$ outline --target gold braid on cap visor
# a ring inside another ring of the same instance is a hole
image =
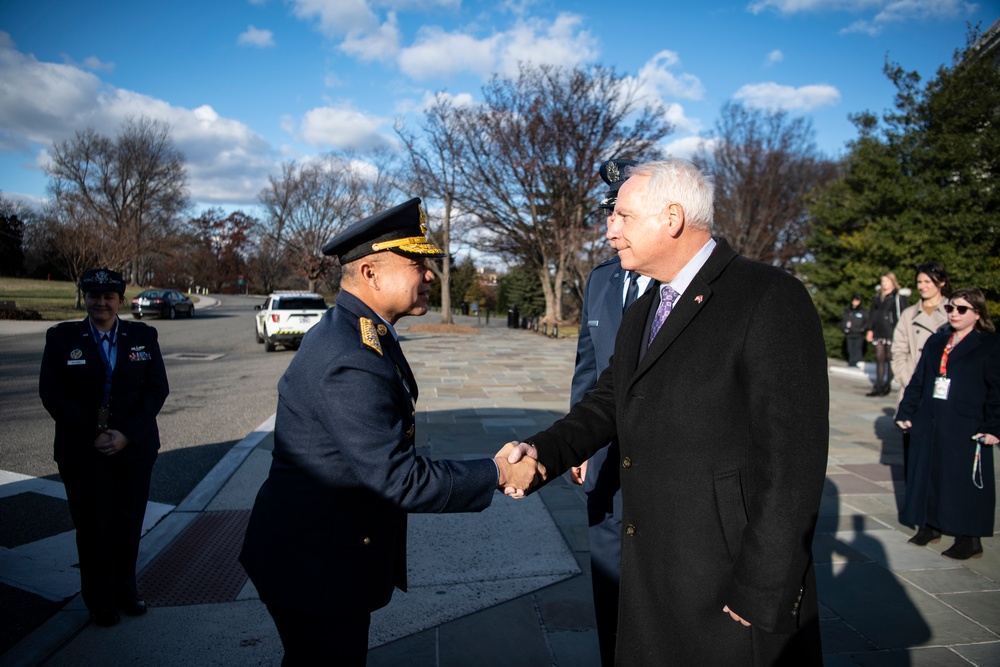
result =
[[[372,251],[376,252],[394,248],[398,248],[404,252],[423,255],[436,255],[440,257],[445,256],[445,252],[426,239],[427,230],[426,221],[426,217],[423,209],[418,206],[419,214],[419,220],[420,230],[423,235],[418,237],[409,237],[380,242],[372,244]]]
[[[443,251],[424,237],[410,237],[386,241],[372,244],[372,251],[376,252],[394,248],[398,248],[405,252],[426,255],[443,255]]]

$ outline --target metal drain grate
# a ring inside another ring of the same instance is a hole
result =
[[[202,512],[183,533],[142,572],[138,579],[138,588],[141,596],[153,607],[178,606],[229,602],[234,600],[247,580],[247,576],[238,559],[250,513],[250,509]]]

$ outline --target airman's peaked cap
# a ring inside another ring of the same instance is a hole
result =
[[[116,292],[123,296],[126,288],[126,283],[122,275],[118,272],[105,268],[100,269],[91,269],[84,272],[79,285],[80,290],[85,293],[90,292]]]
[[[427,239],[426,219],[418,197],[364,219],[349,226],[327,243],[322,250],[324,255],[337,256],[342,265],[374,253],[389,250],[405,256],[414,257],[444,257],[445,253],[438,247]]]
[[[617,199],[617,195],[622,183],[628,178],[624,174],[626,167],[633,166],[639,164],[637,161],[626,159],[612,159],[603,163],[598,170],[601,177],[609,187],[609,189],[600,203],[599,208],[609,210],[613,210]]]

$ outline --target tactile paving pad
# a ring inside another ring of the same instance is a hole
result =
[[[233,602],[247,580],[247,576],[238,559],[250,513],[249,509],[202,512],[184,532],[141,573],[137,582],[140,596],[151,606],[158,607]]]

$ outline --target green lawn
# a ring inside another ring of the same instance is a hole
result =
[[[44,320],[58,321],[76,319],[82,319],[86,314],[82,308],[78,310],[74,308],[76,297],[76,285],[69,281],[53,281],[0,277],[0,301],[15,301],[18,308],[38,311]],[[145,289],[130,285],[126,291],[120,315],[127,315],[130,311],[130,301],[137,294]],[[197,303],[198,298],[191,294],[191,299]]]

